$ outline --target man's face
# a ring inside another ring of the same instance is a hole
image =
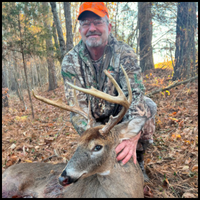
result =
[[[91,12],[85,12],[83,17],[81,18],[80,22],[80,26],[79,31],[81,35],[83,42],[89,47],[93,47],[91,48],[97,47],[104,46],[107,44],[109,33],[110,35],[111,29],[111,25],[109,24],[107,24],[106,19],[105,17],[101,18],[95,14]],[[93,23],[88,23],[88,22],[92,22]]]

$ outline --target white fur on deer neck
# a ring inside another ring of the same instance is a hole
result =
[[[108,170],[101,173],[97,173],[100,175],[105,176],[110,174],[110,170]]]

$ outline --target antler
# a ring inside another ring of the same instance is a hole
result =
[[[117,90],[118,92],[118,96],[112,96],[96,89],[92,87],[90,88],[92,89],[87,89],[81,88],[72,84],[68,82],[66,83],[69,85],[73,88],[74,88],[74,99],[75,101],[74,106],[69,106],[65,104],[64,103],[61,99],[54,101],[47,99],[38,95],[35,95],[33,89],[32,92],[34,97],[39,100],[51,105],[76,113],[81,115],[88,120],[88,123],[87,128],[88,128],[94,125],[95,121],[93,118],[91,113],[90,102],[89,103],[88,114],[82,110],[78,104],[77,96],[75,90],[81,91],[85,93],[105,100],[112,103],[119,104],[123,106],[122,109],[117,116],[114,117],[111,115],[108,122],[100,131],[101,134],[104,135],[108,133],[123,117],[129,108],[131,104],[132,98],[132,94],[129,80],[127,75],[123,67],[121,66],[123,73],[124,73],[127,84],[128,92],[128,100],[121,89],[118,84],[112,76],[107,70],[104,70],[104,72],[108,77],[111,81]]]
[[[124,69],[121,64],[121,66],[122,70],[125,76],[126,81],[128,90],[128,99],[125,97],[125,101],[128,105],[128,107],[122,107],[122,109],[118,114],[118,115],[114,117],[111,115],[108,122],[100,131],[101,134],[103,135],[108,134],[111,129],[121,120],[129,108],[131,104],[132,100],[132,93],[130,84],[127,73],[126,73]],[[110,77],[110,76],[114,79],[107,71],[107,70],[103,72],[109,77],[112,82],[113,82],[111,78]],[[117,83],[115,84],[113,83],[117,89],[116,84],[117,84],[118,88],[120,86]],[[121,104],[117,102],[119,101],[114,102],[118,104]],[[125,96],[124,94],[122,95]]]
[[[104,72],[109,78],[116,88],[118,92],[118,96],[112,96],[96,89],[93,87],[90,88],[92,89],[87,89],[76,86],[69,82],[66,83],[76,90],[80,91],[84,93],[89,94],[96,97],[103,99],[112,103],[116,103],[121,105],[127,108],[129,108],[130,104],[127,100],[123,92],[115,80],[112,76],[113,75],[109,74],[107,70],[104,70]],[[126,79],[128,82],[128,77],[125,71],[121,65],[121,67],[125,75]],[[132,94],[133,93],[129,94],[129,95],[132,101]],[[129,83],[127,82],[127,84],[128,85]],[[130,90],[131,92],[131,87]]]
[[[74,106],[69,106],[67,105],[60,99],[56,101],[54,101],[50,100],[38,95],[35,95],[33,90],[32,89],[32,93],[35,98],[48,104],[51,105],[64,109],[68,111],[69,111],[82,115],[84,118],[89,119],[89,118],[88,114],[81,109],[78,103],[78,102],[75,90],[74,91],[74,99],[75,101]]]
[[[128,100],[121,89],[118,84],[112,76],[113,75],[109,74],[107,70],[104,70],[104,72],[108,77],[111,81],[117,90],[118,92],[118,96],[112,96],[96,89],[92,87],[90,88],[92,89],[87,89],[81,88],[72,84],[68,82],[66,83],[69,85],[73,88],[75,89],[99,98],[103,99],[112,103],[114,103],[122,105],[123,107],[122,109],[117,116],[114,117],[111,115],[108,122],[100,131],[101,134],[104,135],[110,131],[123,117],[130,106],[132,101],[132,94],[129,80],[127,75],[123,67],[121,66],[123,73],[124,73],[127,84],[128,90]]]

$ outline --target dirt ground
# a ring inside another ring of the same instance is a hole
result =
[[[152,98],[157,104],[158,110],[156,117],[156,131],[154,135],[154,143],[147,150],[145,157],[145,168],[150,178],[150,182],[145,184],[144,189],[146,198],[166,198],[173,197],[178,198],[182,197],[189,198],[198,198],[198,79],[190,83],[177,86],[169,90],[155,94]],[[69,113],[59,108],[48,105],[33,98],[33,102],[35,117],[33,120],[27,93],[24,94],[27,111],[16,95],[10,95],[9,100],[9,108],[3,108],[2,115],[2,171],[14,164],[21,162],[48,162],[52,163],[67,162],[71,157],[77,146],[79,136],[69,121]],[[155,69],[147,72],[143,75],[144,83],[147,93],[151,92],[157,89],[166,87],[172,84],[172,71],[165,69]],[[42,89],[38,89],[36,93],[47,98],[54,100],[61,98],[65,101],[64,92],[64,87],[61,82],[59,87],[54,91],[46,92],[48,87],[46,84]]]

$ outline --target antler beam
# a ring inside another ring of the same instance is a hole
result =
[[[34,91],[32,89],[32,93],[35,98],[48,104],[51,105],[58,107],[62,109],[76,113],[81,115],[85,118],[88,119],[88,114],[81,109],[78,104],[78,102],[75,94],[75,105],[73,106],[69,106],[67,105],[60,99],[56,101],[54,101],[50,100],[38,95],[35,95]]]

